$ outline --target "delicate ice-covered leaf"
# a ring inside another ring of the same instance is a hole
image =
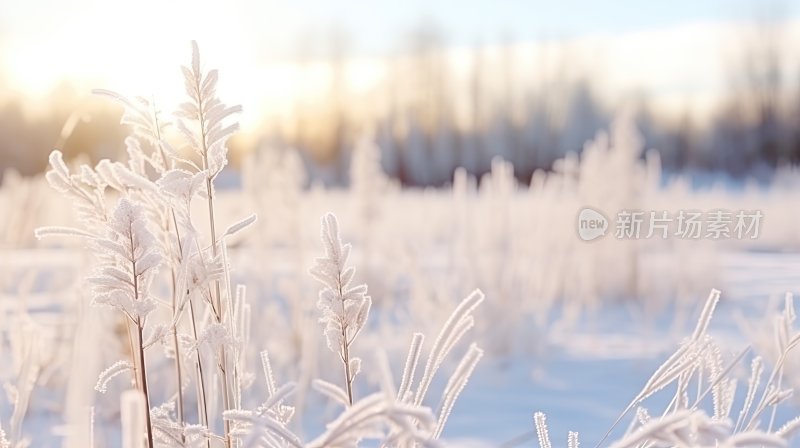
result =
[[[131,188],[131,187],[140,189],[144,191],[153,192],[157,191],[156,185],[148,179],[132,171],[123,165],[119,164],[113,166],[113,171],[117,179],[127,187]]]
[[[201,85],[201,92],[202,96],[207,97],[213,96],[214,92],[218,78],[218,70],[212,69],[205,76]]]
[[[146,337],[143,343],[144,347],[149,347],[153,345],[161,340],[168,335],[170,330],[168,326],[163,324],[157,324],[152,327],[149,334]]]
[[[354,377],[360,373],[361,369],[361,359],[357,357],[354,357],[349,360],[350,362],[350,368],[351,376]]]
[[[281,404],[285,400],[295,392],[296,388],[296,384],[292,382],[289,382],[278,388],[275,392],[266,402],[262,404],[261,408],[266,410],[270,410]]]
[[[69,171],[64,162],[62,153],[58,150],[55,150],[50,153],[49,160],[50,166],[52,167],[53,171],[63,178],[68,178],[70,174]]]
[[[51,236],[74,236],[92,239],[95,237],[90,233],[77,228],[57,226],[46,226],[35,229],[34,233],[37,239],[40,239]]]
[[[734,435],[726,441],[726,447],[735,448],[785,448],[789,446],[787,441],[776,435],[754,431],[750,431]]]
[[[253,214],[233,224],[226,229],[222,236],[223,237],[229,236],[233,235],[255,223],[257,219],[257,214]]]
[[[152,250],[147,252],[144,256],[136,260],[136,274],[140,275],[146,272],[159,266],[162,261],[162,257],[160,253],[154,250]]]
[[[107,387],[109,382],[118,375],[133,369],[133,367],[129,361],[120,360],[110,366],[102,372],[100,374],[97,382],[95,386],[95,390],[101,393],[107,392]]]
[[[346,407],[349,405],[349,401],[346,392],[339,387],[329,382],[320,379],[316,379],[311,383],[314,389],[332,399],[336,402]]]
[[[71,187],[68,180],[60,173],[54,170],[49,170],[45,175],[46,180],[52,188],[61,193],[65,193],[69,191]]]

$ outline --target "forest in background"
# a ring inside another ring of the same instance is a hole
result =
[[[743,33],[737,56],[724,55],[727,81],[720,99],[702,120],[687,101],[686,111],[664,115],[652,100],[653,92],[629,92],[623,97],[607,98],[602,89],[602,63],[577,53],[569,41],[553,40],[533,50],[509,36],[461,50],[455,59],[442,29],[432,22],[424,22],[402,39],[399,52],[383,59],[384,77],[367,92],[356,92],[348,85],[348,70],[353,61],[347,32],[335,27],[300,41],[293,62],[299,70],[327,69],[328,88],[312,100],[297,97],[290,110],[279,118],[265,116],[231,143],[234,167],[244,154],[267,148],[293,147],[300,150],[312,180],[332,185],[347,185],[350,156],[355,143],[366,134],[380,146],[384,172],[408,186],[438,186],[451,182],[455,167],[463,166],[475,176],[488,172],[495,156],[512,162],[518,178],[526,183],[536,169],[551,170],[553,162],[569,152],[581,152],[585,143],[622,111],[631,112],[649,147],[658,150],[667,173],[724,173],[734,178],[768,179],[776,168],[800,163],[800,55],[787,50],[788,25],[773,19],[756,19]],[[117,125],[122,110],[96,99],[65,82],[53,92],[49,110],[35,114],[26,113],[24,96],[6,91],[0,104],[0,172],[10,168],[27,175],[43,171],[47,154],[54,148],[62,148],[68,159],[85,152],[94,160],[116,157],[124,151],[124,130]]]

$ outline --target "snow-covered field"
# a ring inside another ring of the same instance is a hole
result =
[[[47,180],[6,175],[0,193],[0,376],[7,393],[0,401],[0,423],[11,446],[142,447],[146,427],[156,446],[353,446],[370,437],[387,446],[428,446],[438,439],[452,446],[546,446],[544,412],[553,446],[567,446],[568,431],[577,431],[583,446],[594,445],[613,427],[603,446],[791,446],[799,412],[788,390],[800,384],[800,358],[792,350],[799,340],[790,293],[800,285],[800,231],[797,226],[800,174],[782,171],[771,186],[693,188],[679,176],[664,180],[656,155],[641,156],[644,145],[631,122],[622,118],[581,153],[558,161],[551,173],[537,173],[529,185],[519,185],[509,164],[497,159],[486,178],[474,179],[459,170],[451,187],[438,190],[402,190],[381,174],[378,149],[366,138],[354,152],[349,189],[306,187],[304,168],[292,150],[270,149],[252,155],[239,176],[225,166],[225,127],[183,128],[195,153],[168,152],[155,136],[144,105],[128,105],[138,141],[128,141],[130,159],[81,168],[54,152]],[[731,220],[728,236],[680,237],[680,222],[670,221],[666,237],[642,236],[617,238],[620,212],[701,212],[706,219],[717,211],[759,213],[763,218],[748,236],[737,237]],[[609,220],[606,235],[590,242],[579,238],[579,213],[588,206]],[[221,172],[241,182],[209,189]],[[192,67],[198,86],[216,82]],[[221,123],[225,114],[217,110],[207,115]],[[267,350],[272,369],[261,369]]]
[[[585,444],[598,440],[650,376],[691,330],[711,285],[724,291],[710,331],[719,337],[727,357],[753,341],[745,322],[763,322],[769,312],[779,312],[775,302],[800,282],[800,256],[772,242],[771,214],[767,211],[763,239],[749,243],[693,241],[674,247],[666,243],[652,251],[643,248],[637,261],[646,294],[633,298],[631,294],[586,290],[587,297],[571,296],[570,273],[574,264],[612,279],[625,267],[613,263],[581,264],[582,257],[596,256],[604,241],[590,243],[579,241],[567,205],[520,188],[500,202],[491,192],[391,191],[374,200],[374,213],[365,218],[364,203],[374,199],[343,191],[298,191],[294,200],[280,205],[257,204],[268,199],[269,193],[222,191],[219,200],[221,227],[256,206],[274,210],[230,246],[234,280],[247,286],[254,307],[253,340],[270,350],[279,377],[316,376],[337,376],[322,364],[335,361],[324,353],[324,336],[315,321],[316,288],[306,271],[318,253],[316,217],[326,209],[337,212],[347,239],[354,241],[353,258],[372,293],[374,322],[361,338],[362,357],[379,348],[387,350],[396,372],[400,368],[412,330],[433,334],[467,289],[478,287],[488,294],[483,312],[476,317],[480,342],[488,350],[455,407],[443,437],[455,446],[493,446],[519,438],[521,446],[530,446],[533,411],[547,412],[551,435],[564,438],[568,430],[579,431]],[[96,406],[96,446],[119,446],[115,401],[93,390],[96,375],[119,355],[111,328],[81,329],[100,325],[92,319],[109,319],[113,316],[89,307],[85,279],[92,267],[93,258],[72,241],[36,241],[8,236],[2,262],[3,359],[3,380],[13,383],[16,367],[24,356],[10,334],[28,320],[42,349],[42,368],[22,430],[37,446],[61,446],[66,422],[88,418],[88,406]],[[7,205],[16,192],[36,188],[45,202],[32,225],[69,224],[69,211],[36,180],[26,180],[24,185],[6,186],[2,193]],[[773,203],[771,196],[789,196],[790,190],[753,193],[752,197],[700,192],[681,197],[662,188],[651,193],[660,201],[676,203],[689,197],[692,203]],[[316,436],[337,410],[310,392],[300,431]],[[11,404],[4,399],[0,421],[9,422]],[[498,214],[508,214],[509,232],[498,225]],[[778,421],[793,415],[794,405],[789,405]],[[157,365],[169,384],[167,364]],[[19,211],[10,218],[35,211],[14,206]],[[67,392],[83,383],[85,392]],[[631,242],[608,240],[610,247]],[[360,393],[375,387],[364,381]],[[159,372],[150,379],[159,389]],[[506,209],[492,213],[498,202]],[[746,379],[746,370],[735,372]]]

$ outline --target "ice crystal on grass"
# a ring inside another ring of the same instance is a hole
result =
[[[107,392],[108,383],[116,376],[125,372],[134,369],[130,361],[120,360],[110,366],[102,372],[100,374],[95,388],[98,392],[103,393]]]
[[[199,446],[204,443],[214,434],[205,427],[205,426],[197,424],[187,424],[184,429],[184,435],[186,439],[187,444],[192,447]]]
[[[72,174],[67,167],[60,151],[56,150],[49,155],[49,163],[51,168],[46,174],[46,178],[51,187],[72,200],[73,206],[79,218],[88,229],[88,233],[99,230],[108,218],[105,203],[105,189],[109,182],[100,175],[96,175],[87,167],[82,167],[78,173]]]
[[[440,332],[429,355],[419,387],[416,392],[414,401],[418,406],[423,402],[433,378],[447,356],[457,343],[474,325],[474,318],[471,313],[484,301],[484,294],[479,290],[475,290],[459,304],[450,316]]]
[[[534,422],[537,434],[539,444],[540,448],[550,448],[551,445],[546,423],[546,418],[545,414],[541,412],[534,413]]]
[[[266,400],[255,408],[245,409],[244,393],[256,377],[247,367],[253,310],[242,286],[232,280],[228,242],[256,222],[256,214],[248,214],[217,233],[214,181],[227,164],[227,141],[239,126],[228,119],[242,109],[224,105],[216,95],[218,71],[202,69],[198,47],[192,42],[192,62],[183,71],[188,100],[180,105],[173,123],[191,151],[180,155],[162,136],[170,121],[161,118],[153,100],[129,98],[104,90],[94,92],[114,99],[126,108],[121,123],[131,127],[131,134],[124,142],[128,160],[120,162],[101,160],[94,168],[84,165],[70,173],[59,151],[52,152],[47,180],[54,188],[72,200],[80,218],[81,228],[53,227],[38,229],[37,236],[61,235],[76,236],[88,242],[98,261],[89,280],[93,303],[121,311],[123,351],[131,359],[116,362],[99,374],[94,389],[105,393],[114,378],[131,370],[132,389],[120,397],[123,446],[140,447],[145,437],[149,447],[353,447],[370,438],[387,447],[435,447],[455,403],[483,353],[474,343],[465,349],[434,411],[423,403],[435,373],[474,323],[472,313],[484,297],[478,290],[458,305],[431,349],[420,384],[414,384],[424,338],[415,334],[398,389],[385,354],[377,360],[380,390],[359,399],[353,392],[354,379],[363,370],[369,371],[370,365],[351,355],[352,344],[366,327],[372,302],[365,285],[354,282],[355,268],[348,265],[351,246],[341,241],[337,220],[331,213],[322,218],[322,239],[325,253],[310,271],[322,285],[317,303],[327,345],[340,358],[344,373],[344,387],[302,373],[299,381],[277,386],[266,351],[261,358],[267,389]],[[295,413],[291,395],[297,390],[305,394],[309,384],[345,408],[327,427],[323,433],[307,444],[289,428]],[[19,447],[18,430],[29,387],[13,391],[22,404],[12,420],[10,442]],[[199,197],[207,203],[208,221],[200,227],[192,217],[193,201]],[[171,364],[175,381],[162,381],[161,368]],[[158,343],[164,345],[164,356],[150,357],[147,350]],[[195,387],[195,400],[183,404],[188,383]],[[151,395],[168,397],[161,405],[150,405]],[[148,376],[155,377],[156,394],[148,388]]]
[[[428,431],[432,430],[435,422],[430,409],[413,405],[398,402],[384,393],[376,393],[360,400],[347,409],[335,420],[329,424],[326,432],[308,444],[308,448],[348,448],[356,446],[364,439],[385,440],[384,446],[412,446],[416,444],[423,446],[438,446],[436,442],[431,439]],[[388,440],[383,439],[387,426],[391,435]],[[414,421],[422,429],[415,429]],[[393,433],[392,428],[396,429]]]
[[[764,364],[759,356],[754,357],[744,401],[735,421],[731,417],[735,400],[736,382],[731,373],[748,352],[749,348],[741,351],[731,362],[724,362],[718,345],[707,330],[720,296],[719,290],[712,290],[704,306],[694,332],[655,372],[597,445],[599,447],[614,428],[631,409],[638,405],[634,419],[622,438],[610,446],[614,448],[666,447],[693,448],[713,446],[728,448],[776,448],[789,446],[788,441],[800,426],[800,418],[795,418],[776,431],[772,430],[776,407],[791,396],[793,390],[781,388],[783,363],[790,351],[800,343],[800,337],[793,335],[791,324],[794,318],[793,302],[787,297],[784,313],[777,321],[775,344],[780,353],[772,374],[764,385],[760,387]],[[674,396],[659,417],[652,417],[642,405],[645,400],[668,386],[675,386]],[[536,413],[534,434],[538,434],[540,448],[550,447],[543,413]],[[762,427],[761,416],[771,408],[772,414],[766,427]],[[689,387],[697,388],[697,398],[690,398]],[[710,407],[714,413],[710,417],[704,407]],[[758,389],[762,390],[760,399],[756,400]],[[572,448],[573,439],[571,433],[569,443]],[[577,435],[573,441],[577,447]],[[711,403],[706,399],[709,394]]]
[[[212,323],[207,326],[199,336],[196,342],[196,348],[205,345],[209,347],[214,353],[218,352],[221,348],[225,347],[233,349],[239,348],[240,342],[235,339],[224,325],[216,323]]]
[[[175,404],[172,400],[150,409],[154,437],[159,446],[170,447],[177,447],[182,446],[184,434],[183,426],[175,420]]]
[[[294,413],[294,408],[284,404],[286,400],[295,390],[295,383],[289,383],[277,388],[269,359],[269,354],[265,351],[261,353],[262,366],[265,377],[268,399],[254,411],[240,409],[225,411],[225,418],[233,423],[232,434],[243,442],[243,446],[256,448],[265,447],[294,447],[299,448],[303,446],[299,437],[289,430],[288,426]]]
[[[147,221],[141,206],[123,198],[119,202],[109,223],[106,238],[100,238],[93,241],[96,248],[103,253],[106,262],[99,267],[95,275],[89,279],[95,292],[94,303],[109,306],[123,312],[135,322],[144,320],[156,307],[155,302],[148,292],[150,284],[162,259],[155,237],[148,228]]]
[[[315,265],[309,272],[324,285],[319,297],[318,306],[322,313],[320,321],[325,327],[325,334],[329,349],[335,352],[341,350],[345,345],[349,346],[358,334],[362,330],[368,316],[371,300],[367,293],[367,286],[362,284],[353,287],[352,283],[356,268],[346,265],[351,248],[350,244],[343,244],[339,235],[338,224],[334,215],[328,214],[322,219],[322,239],[325,250],[325,257],[317,258]]]
[[[322,218],[322,240],[326,256],[317,258],[310,272],[323,286],[317,305],[322,315],[320,322],[323,326],[328,348],[339,355],[345,369],[345,378],[349,404],[353,403],[352,386],[360,361],[350,357],[350,347],[366,323],[372,300],[367,294],[367,286],[363,284],[352,286],[356,268],[347,265],[351,248],[350,244],[343,244],[340,238],[336,217],[329,213]]]
[[[192,45],[192,60],[191,67],[182,67],[185,89],[190,101],[182,103],[176,113],[177,118],[177,128],[189,142],[191,147],[204,161],[204,167],[207,171],[207,178],[213,180],[227,164],[227,141],[239,128],[238,123],[224,124],[227,118],[242,111],[240,106],[227,106],[216,96],[216,89],[218,78],[218,70],[211,70],[204,74],[201,66],[198,45],[193,40]]]
[[[476,290],[459,304],[443,327],[429,355],[423,376],[415,393],[411,392],[424,338],[420,333],[414,335],[398,390],[393,380],[385,356],[378,359],[382,392],[355,401],[352,390],[353,379],[361,368],[361,360],[350,356],[350,346],[365,326],[371,304],[366,285],[353,286],[355,268],[347,265],[351,246],[342,243],[336,218],[330,213],[322,218],[322,240],[326,256],[317,259],[310,273],[323,285],[318,304],[322,316],[320,321],[324,326],[328,347],[340,356],[345,372],[345,389],[320,379],[313,382],[314,388],[347,409],[329,426],[326,432],[310,443],[309,447],[355,447],[364,439],[383,440],[383,446],[435,446],[455,403],[483,353],[475,344],[471,345],[446,385],[436,417],[430,409],[422,404],[435,373],[457,343],[474,324],[472,313],[483,300],[483,294]]]

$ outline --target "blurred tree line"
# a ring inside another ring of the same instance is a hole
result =
[[[574,57],[567,46],[555,43],[534,54],[521,53],[510,35],[490,45],[476,44],[463,52],[459,68],[454,66],[444,33],[433,23],[427,22],[410,32],[399,54],[387,59],[385,75],[379,85],[357,99],[346,80],[351,42],[345,31],[335,28],[325,38],[325,55],[330,71],[328,97],[314,103],[297,99],[289,126],[264,123],[258,135],[233,140],[234,155],[271,145],[290,145],[302,150],[311,172],[333,183],[346,183],[350,151],[362,133],[371,132],[381,148],[384,171],[407,185],[440,185],[450,182],[454,168],[461,165],[474,174],[488,172],[493,157],[500,156],[514,163],[516,175],[525,182],[536,169],[550,169],[553,162],[569,151],[581,152],[583,144],[611,122],[617,106],[601,100],[591,72],[574,68]],[[644,93],[633,100],[638,125],[649,147],[659,149],[665,169],[675,172],[724,172],[737,177],[768,174],[777,167],[800,163],[800,80],[789,75],[791,66],[800,69],[800,53],[795,60],[785,61],[781,29],[774,14],[765,15],[742,40],[743,53],[727,63],[729,79],[723,101],[706,125],[695,124],[689,109],[681,120],[662,120]],[[20,99],[12,98],[0,104],[0,172],[9,167],[30,175],[43,169],[50,149],[60,146],[68,157],[88,151],[93,159],[112,157],[124,148],[125,129],[118,125],[120,109],[107,101],[78,95],[65,84],[53,92],[52,106],[45,114],[27,115]],[[308,41],[299,42],[296,64],[302,69],[312,57]],[[517,67],[524,63],[547,75],[524,79]]]
[[[581,152],[584,143],[609,124],[620,107],[602,100],[591,72],[574,68],[574,56],[568,46],[555,44],[536,54],[521,54],[508,35],[493,45],[476,44],[469,50],[466,79],[458,79],[442,30],[428,22],[412,31],[400,56],[391,59],[382,86],[367,95],[367,106],[379,111],[368,114],[358,113],[344,81],[347,35],[338,30],[328,39],[332,79],[322,118],[329,125],[313,129],[320,119],[318,107],[299,104],[296,108],[296,125],[287,130],[278,128],[267,139],[269,143],[293,145],[309,155],[309,165],[322,164],[334,172],[328,176],[335,182],[347,181],[347,159],[354,143],[365,129],[372,131],[382,151],[382,162],[386,173],[409,185],[439,185],[450,182],[454,167],[463,166],[474,175],[488,172],[492,158],[499,156],[514,163],[516,176],[526,182],[536,169],[550,169],[554,161],[570,151]],[[722,172],[738,178],[769,176],[776,168],[800,163],[800,54],[787,58],[778,13],[770,11],[741,36],[740,52],[725,63],[727,73],[722,100],[704,123],[696,123],[688,106],[682,118],[665,120],[649,99],[647,91],[627,99],[648,147],[660,151],[664,169],[673,172]],[[548,75],[522,80],[515,68],[523,58],[531,58],[535,68]]]
[[[51,94],[50,107],[34,111],[27,109],[23,99],[18,97],[12,97],[0,103],[0,177],[5,169],[13,169],[25,175],[35,174],[45,170],[48,165],[48,156],[54,148],[62,149],[67,159],[78,157],[97,160],[104,158],[114,158],[124,150],[123,140],[127,135],[127,130],[119,125],[122,110],[105,99],[77,93],[69,84],[61,84]]]

